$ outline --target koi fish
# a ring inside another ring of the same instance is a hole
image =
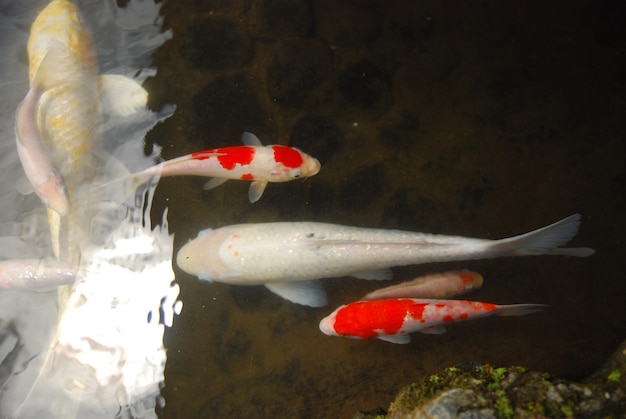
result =
[[[541,310],[548,306],[541,304],[526,304],[498,305],[480,302],[457,300],[416,299],[384,299],[386,300],[361,301],[343,305],[321,320],[319,326],[322,333],[331,336],[340,336],[358,339],[368,339],[375,338],[397,344],[406,344],[410,342],[410,333],[419,332],[430,334],[438,334],[445,333],[445,329],[442,325],[494,315],[501,316],[513,316],[529,314]]]
[[[326,296],[316,279],[349,276],[365,279],[391,279],[390,267],[435,262],[529,255],[565,255],[583,257],[593,254],[594,250],[587,248],[558,248],[574,237],[580,224],[580,214],[575,214],[553,224],[525,234],[499,240],[490,240],[418,233],[395,230],[371,229],[312,222],[285,222],[235,225],[201,231],[197,237],[183,246],[177,254],[177,263],[182,270],[201,279],[243,285],[263,284],[274,293],[295,303],[317,307],[327,304]]]
[[[426,298],[445,299],[464,294],[473,290],[481,288],[483,283],[483,277],[479,273],[463,270],[461,271],[450,271],[442,273],[437,273],[419,277],[402,283],[374,291],[365,295],[361,300],[374,300],[394,298]]]
[[[135,178],[142,182],[154,176],[171,176],[186,175],[212,177],[205,185],[205,189],[211,189],[220,185],[230,179],[251,181],[248,195],[250,202],[254,203],[260,199],[266,187],[269,182],[285,182],[300,178],[313,176],[319,172],[320,164],[318,160],[295,148],[279,145],[263,146],[259,139],[252,133],[244,132],[242,136],[244,146],[228,147],[197,152],[163,162],[138,173],[133,174],[123,179]]]
[[[102,114],[127,115],[145,106],[148,94],[137,82],[119,75],[98,75],[98,66],[96,52],[90,32],[83,24],[83,20],[77,7],[69,0],[52,0],[39,14],[32,25],[27,47],[29,62],[29,78],[32,87],[43,86],[44,90],[39,94],[35,104],[28,102],[35,99],[28,98],[27,104],[35,107],[35,120],[40,138],[45,141],[51,163],[57,168],[66,185],[69,202],[97,202],[98,198],[92,189],[86,190],[83,186],[94,181],[97,176],[97,167],[103,166],[92,151],[100,149]],[[56,257],[67,262],[78,263],[80,259],[80,246],[86,242],[92,215],[86,214],[84,206],[71,206],[66,213],[61,206],[61,212],[49,207],[48,214],[53,249]],[[31,112],[23,103],[17,118],[24,117],[27,123],[18,123],[18,128],[35,127],[30,124]],[[32,140],[35,135],[33,130],[29,135]],[[52,67],[55,71],[44,71]]]
[[[42,62],[28,92],[23,100],[18,106],[16,113],[15,129],[17,150],[23,169],[35,192],[46,206],[52,209],[62,216],[67,215],[70,206],[67,188],[61,175],[51,161],[44,148],[36,120],[37,108],[40,97],[44,90],[41,79],[48,79],[47,68]]]
[[[52,259],[11,259],[0,261],[0,288],[21,288],[39,291],[46,291],[61,285],[69,285],[75,283],[77,279],[78,270],[78,266],[62,262]]]

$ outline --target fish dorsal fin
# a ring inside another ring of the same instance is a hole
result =
[[[249,146],[261,146],[263,145],[259,139],[255,134],[248,132],[243,132],[242,135],[242,141],[244,145]]]
[[[261,181],[253,181],[250,185],[250,187],[248,193],[249,201],[252,203],[256,202],[261,198],[268,183],[269,182]]]
[[[307,281],[281,282],[274,282],[265,284],[266,288],[283,298],[289,301],[299,304],[314,307],[320,307],[324,306],[328,303],[325,291],[323,289],[319,281],[315,280],[311,280]]]
[[[351,275],[357,278],[368,280],[388,280],[393,278],[393,272],[388,268],[381,269],[368,271],[357,272]]]
[[[421,333],[428,334],[442,334],[446,333],[446,329],[444,327],[440,326],[433,326],[428,328],[420,330]]]
[[[99,82],[102,108],[104,113],[123,117],[131,115],[143,108],[147,105],[148,93],[141,85],[134,80],[122,75],[111,74],[99,76]]]
[[[411,339],[410,335],[406,334],[399,334],[397,335],[380,335],[376,337],[379,339],[388,342],[396,344],[408,344],[411,340]]]
[[[207,190],[212,189],[221,185],[224,183],[228,180],[227,178],[223,178],[215,177],[206,182],[204,186],[204,190]]]
[[[62,80],[57,78],[58,74],[64,74],[57,69],[59,61],[54,59],[54,54],[52,51],[48,51],[41,60],[31,83],[31,87],[40,88],[44,90],[48,89],[62,82]]]

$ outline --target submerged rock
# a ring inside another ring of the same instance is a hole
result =
[[[422,418],[526,418],[559,417],[593,418],[598,417],[621,417],[626,411],[626,340],[603,367],[590,377],[580,382],[569,381],[554,377],[547,373],[529,371],[522,367],[497,368],[487,364],[468,364],[448,368],[417,383],[412,384],[402,389],[386,413],[379,410],[370,412],[360,412],[354,417],[369,418],[417,419]]]

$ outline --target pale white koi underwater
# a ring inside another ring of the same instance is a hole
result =
[[[264,285],[273,292],[292,302],[317,307],[327,304],[326,295],[316,279],[350,276],[365,279],[391,279],[390,267],[427,263],[513,256],[538,255],[561,255],[583,257],[593,254],[594,250],[587,248],[559,248],[576,236],[580,223],[580,214],[575,214],[553,224],[525,234],[499,240],[489,240],[391,230],[363,228],[312,222],[284,222],[234,225],[211,230],[205,230],[179,250],[176,261],[182,270],[201,279],[240,285]]]

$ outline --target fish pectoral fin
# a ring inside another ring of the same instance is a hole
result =
[[[324,291],[320,282],[315,280],[310,280],[308,281],[280,282],[265,283],[265,286],[271,291],[281,297],[294,303],[314,307],[320,307],[324,306],[328,303],[325,291]]]
[[[446,329],[444,327],[440,326],[433,326],[419,331],[422,333],[427,334],[442,334],[446,333]]]
[[[29,180],[28,178],[21,176],[20,175],[16,181],[16,188],[20,194],[24,195],[28,195],[34,192],[34,188],[32,184]]]
[[[205,274],[199,274],[197,279],[208,282],[213,282],[213,279],[207,275]]]
[[[410,343],[411,339],[410,335],[408,334],[399,334],[397,335],[378,335],[377,338],[378,339],[388,342],[396,344],[406,344]]]
[[[229,179],[225,178],[215,177],[206,182],[204,186],[204,190],[207,190],[212,189],[221,185],[227,181]]]
[[[139,83],[132,79],[122,75],[108,74],[99,77],[99,82],[102,108],[104,113],[123,117],[131,115],[135,113],[147,105],[148,93]]]
[[[252,203],[256,202],[261,198],[268,183],[269,182],[261,181],[253,181],[250,186],[248,193],[249,201]]]
[[[248,132],[243,132],[242,135],[242,141],[244,145],[249,146],[261,146],[263,145],[256,135],[252,133]]]
[[[359,279],[372,280],[390,280],[393,276],[393,272],[388,268],[384,268],[382,269],[352,273],[354,274],[351,275]]]
[[[207,229],[200,230],[198,233],[197,237],[200,237],[213,231],[213,229],[211,228],[205,228]]]

